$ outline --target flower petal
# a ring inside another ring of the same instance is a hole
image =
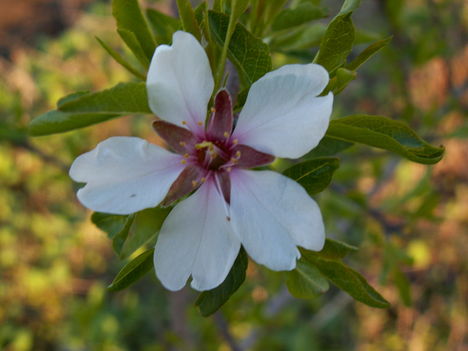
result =
[[[328,126],[332,109],[333,97],[332,93],[322,97],[317,97],[327,85],[329,79],[327,71],[317,64],[295,65],[286,65],[277,70],[268,73],[251,86],[245,105],[240,114],[233,136],[238,139],[240,144],[246,144],[260,151],[280,157],[297,158],[303,155],[318,144],[324,135]]]
[[[234,234],[230,223],[227,218],[223,199],[216,189],[212,177],[191,196],[187,199],[176,205],[165,221],[161,229],[155,249],[154,261],[156,274],[165,287],[173,291],[180,290],[185,284],[191,274],[193,279],[191,285],[195,289],[201,291],[213,289],[224,281],[240,249],[240,242]]]
[[[275,270],[291,270],[295,268],[296,260],[300,255],[296,245],[312,250],[318,251],[322,249],[325,240],[324,227],[320,210],[315,202],[300,185],[288,178],[272,171],[255,171],[233,170],[231,177],[232,186],[231,197],[231,221],[236,232],[249,255],[257,262]]]
[[[214,86],[210,65],[205,51],[193,35],[180,31],[174,33],[172,46],[162,45],[157,47],[151,62],[147,78],[147,88],[150,106],[153,112],[162,119],[181,126],[185,120],[192,131],[203,131],[199,123],[204,123],[207,110],[207,105],[212,93]]]
[[[116,214],[130,214],[146,208],[154,207],[160,203],[166,195],[171,185],[185,167],[180,162],[181,156],[169,152],[140,138],[132,137],[112,137],[98,144],[96,148],[78,157],[73,163],[70,169],[70,176],[74,181],[88,183],[78,191],[77,196],[83,205],[95,211]]]

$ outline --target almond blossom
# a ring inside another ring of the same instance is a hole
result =
[[[180,290],[191,276],[191,286],[198,291],[213,289],[224,281],[242,245],[253,260],[276,271],[294,269],[300,254],[297,246],[316,251],[321,250],[325,241],[324,227],[320,210],[316,203],[298,183],[278,173],[268,170],[249,170],[272,162],[275,157],[288,158],[299,158],[316,146],[326,132],[332,108],[333,94],[319,96],[328,83],[328,72],[317,64],[287,65],[266,74],[251,86],[246,102],[236,121],[233,116],[232,102],[227,89],[216,92],[211,109],[207,109],[213,93],[214,83],[209,62],[204,50],[197,40],[189,33],[179,31],[174,34],[172,46],[164,45],[157,47],[148,72],[147,87],[150,108],[159,119],[152,126],[173,152],[134,137],[112,137],[98,144],[95,149],[78,157],[71,166],[70,175],[73,179],[87,184],[76,194],[83,205],[95,211],[116,214],[129,214],[151,207],[175,204],[161,228],[154,253],[155,273],[164,286],[171,290]]]

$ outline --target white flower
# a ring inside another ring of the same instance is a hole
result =
[[[154,257],[156,274],[164,286],[171,290],[180,290],[192,275],[191,287],[200,291],[212,289],[224,281],[242,245],[253,260],[274,270],[293,270],[300,255],[297,245],[312,250],[322,250],[325,238],[323,222],[319,208],[302,187],[291,179],[272,171],[252,171],[246,169],[270,163],[276,157],[299,158],[317,145],[326,132],[332,107],[333,94],[318,97],[328,83],[328,72],[318,64],[287,65],[268,73],[251,86],[246,102],[234,127],[231,102],[228,92],[223,90],[217,93],[211,117],[205,126],[208,105],[214,86],[211,69],[203,48],[191,34],[179,31],[174,34],[172,46],[162,45],[156,49],[149,70],[147,84],[150,108],[162,120],[154,121],[154,128],[176,153],[172,153],[136,137],[112,137],[102,142],[93,150],[78,157],[71,166],[70,177],[87,185],[78,191],[78,198],[85,206],[95,211],[117,214],[129,214],[161,204],[167,205],[195,190],[193,194],[176,205],[166,219],[160,231]]]

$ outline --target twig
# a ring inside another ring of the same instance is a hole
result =
[[[229,327],[227,322],[223,315],[219,312],[218,312],[214,314],[213,318],[214,322],[218,329],[221,335],[227,343],[231,349],[233,351],[244,351],[244,349],[239,346],[229,330]]]

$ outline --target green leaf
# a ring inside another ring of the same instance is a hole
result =
[[[313,256],[317,257],[321,257],[327,259],[342,259],[350,253],[358,251],[357,247],[350,245],[344,242],[339,241],[327,238],[324,245],[323,249],[319,252],[312,251],[301,249],[302,256],[305,258]]]
[[[284,10],[278,14],[274,21],[272,25],[272,29],[276,31],[288,29],[301,25],[314,20],[322,18],[327,17],[327,11],[322,7],[314,5],[310,3],[303,3],[294,8],[289,8]]]
[[[360,6],[361,0],[345,0],[341,8],[339,13],[340,15],[344,14],[348,14],[352,12],[358,8]]]
[[[331,73],[345,63],[347,57],[352,49],[354,41],[354,27],[351,18],[351,13],[347,13],[338,16],[333,19],[329,25],[323,38],[320,45],[319,51],[316,56],[314,62],[321,65],[327,69],[327,71]]]
[[[131,254],[144,245],[149,243],[154,244],[158,233],[163,223],[171,209],[157,207],[143,210],[131,215],[117,215],[95,212],[91,218],[92,222],[100,229],[107,233],[109,238],[113,240],[113,245],[114,249],[121,259],[128,258]]]
[[[58,101],[58,110],[50,111],[33,119],[30,123],[28,127],[29,134],[35,136],[54,134],[72,130],[103,122],[110,119],[124,115],[139,113],[152,113],[148,106],[146,87],[144,82],[132,83],[121,83],[109,89],[93,93],[84,93],[82,92],[71,94]]]
[[[389,37],[375,42],[369,46],[363,51],[352,61],[348,64],[346,65],[346,69],[353,71],[357,70],[358,68],[384,47],[391,41],[392,37]]]
[[[117,32],[139,61],[146,69],[149,67],[150,60],[144,51],[144,50],[134,33],[128,30],[124,29],[117,29]]]
[[[141,72],[136,68],[134,67],[129,63],[115,50],[108,45],[98,37],[96,37],[96,38],[99,43],[104,49],[111,57],[128,71],[136,77],[142,80],[146,80],[145,74]]]
[[[325,242],[324,248],[318,253],[321,257],[333,259],[340,259],[346,257],[350,253],[358,251],[358,248],[354,246],[341,241],[331,239],[327,238]]]
[[[250,3],[250,0],[229,0],[231,1],[227,1],[224,3],[225,7],[225,11],[222,11],[228,14],[232,14],[234,22],[235,20],[235,23],[246,10]],[[234,4],[234,8],[232,8],[233,3]]]
[[[330,183],[334,172],[339,166],[339,160],[336,158],[318,158],[299,163],[294,165],[283,172],[284,175],[294,180],[304,187],[307,192],[311,195],[317,194],[325,189]]]
[[[343,68],[338,68],[335,75],[329,82],[329,83],[324,91],[321,95],[326,95],[330,90],[335,95],[339,94],[350,82],[356,78],[356,72]]]
[[[122,231],[127,221],[128,215],[118,215],[96,212],[94,212],[91,217],[92,223],[96,225],[99,229],[107,233],[110,239],[113,239],[118,233]]]
[[[315,148],[303,158],[309,159],[319,157],[328,156],[332,156],[340,152],[345,150],[353,145],[353,144],[345,141],[328,136],[325,136]]]
[[[408,278],[398,267],[394,267],[393,271],[392,272],[393,280],[398,290],[400,297],[403,302],[405,306],[409,307],[412,305],[411,286],[410,282]]]
[[[204,26],[205,26],[204,22],[205,18],[205,13],[207,18],[207,16],[208,6],[206,2],[201,2],[194,10],[196,20],[199,25],[202,30],[203,28],[203,34],[205,34],[205,31]]]
[[[271,59],[268,46],[262,40],[255,37],[241,24],[237,24],[231,39],[228,50],[228,56],[231,61],[236,67],[244,83],[249,86],[258,79],[271,70]],[[229,23],[229,16],[219,13],[213,11],[209,11],[209,22],[213,37],[222,48]]]
[[[182,28],[180,21],[177,19],[162,13],[154,9],[147,9],[146,12],[149,22],[152,28],[155,35],[156,40],[158,44],[170,44],[172,41],[172,36],[174,32]]]
[[[412,161],[425,164],[432,164],[436,163],[442,159],[444,151],[444,147],[435,147],[429,144],[422,139],[405,123],[381,116],[363,115],[354,115],[331,121],[326,135],[349,142],[356,142],[383,149],[394,152]]]
[[[153,266],[153,259],[154,249],[151,249],[144,252],[128,263],[119,271],[117,275],[107,289],[110,291],[117,291],[122,290],[133,284],[151,270]]]
[[[126,221],[123,227],[112,239],[112,245],[115,252],[120,256],[124,245],[126,240],[127,240],[130,230],[134,222],[135,218],[135,214],[128,215]]]
[[[65,104],[72,101],[76,100],[81,97],[89,94],[91,92],[87,91],[79,91],[67,95],[61,98],[57,101],[57,106],[59,109]]]
[[[195,303],[199,308],[202,315],[206,317],[216,312],[222,305],[226,303],[231,296],[235,293],[245,280],[246,272],[248,264],[248,258],[243,248],[242,247],[228,275],[223,283],[214,289],[207,291],[201,293]]]
[[[288,52],[288,51],[305,49],[309,50],[311,48],[319,45],[326,32],[326,26],[320,23],[316,23],[309,26],[292,29],[277,35],[274,35],[270,44],[270,47],[274,50],[284,52]]]
[[[200,42],[201,38],[201,32],[192,7],[190,0],[177,0],[177,4],[180,18],[182,25],[184,31],[192,33]]]
[[[155,208],[146,209],[136,213],[132,224],[129,229],[127,237],[120,251],[119,255],[121,259],[129,257],[134,252],[142,246],[150,241],[155,243],[156,238],[164,221],[172,208],[165,208],[157,207]]]
[[[103,122],[116,117],[119,117],[119,114],[99,113],[69,113],[56,110],[52,110],[33,119],[29,124],[28,131],[31,136],[41,136],[65,132],[76,129]]]
[[[148,105],[148,100],[145,82],[130,82],[128,83],[120,83],[113,87],[99,92],[82,94],[73,99],[69,99],[65,102],[61,102],[59,106],[60,110],[65,112],[96,113],[108,113],[129,114],[135,113],[148,114],[153,114]]]
[[[117,23],[117,29],[122,38],[132,51],[135,53],[135,42],[130,38],[132,33],[134,38],[141,48],[148,61],[152,58],[156,45],[153,37],[146,21],[141,11],[137,0],[112,0],[112,13]]]
[[[334,260],[326,259],[313,256],[307,256],[306,259],[317,267],[322,274],[331,282],[339,288],[346,292],[356,300],[372,307],[381,308],[387,308],[391,305],[371,286],[368,283],[360,274],[341,262]]]
[[[328,281],[324,278],[320,272],[315,266],[304,260],[298,260],[296,267],[293,271],[286,272],[286,283],[289,291],[295,298],[313,298],[320,294],[325,293],[329,287]]]

